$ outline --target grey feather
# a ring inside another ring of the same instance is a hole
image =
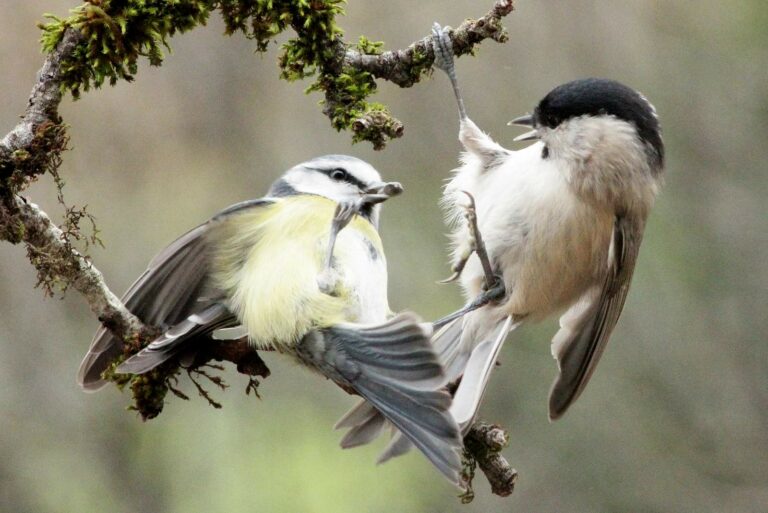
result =
[[[448,383],[455,381],[462,375],[471,351],[466,350],[461,343],[461,338],[463,327],[463,317],[454,320],[439,329],[432,337],[432,347],[443,369]],[[352,442],[358,442],[358,437],[351,433],[369,432],[363,428],[368,424],[377,423],[384,418],[378,411],[365,401],[361,401],[336,423],[336,428],[346,427],[351,429],[343,438]],[[390,442],[377,459],[377,463],[383,463],[395,457],[405,454],[413,447],[412,443],[399,432],[395,432]],[[371,438],[366,444],[375,438]]]
[[[585,305],[583,301],[575,306],[560,319],[561,328],[552,340],[553,354],[557,359],[560,372],[552,386],[549,399],[550,419],[554,420],[563,415],[568,408],[579,396],[586,386],[595,369],[621,313],[627,294],[641,243],[644,225],[644,219],[628,217],[617,217],[614,226],[614,230],[609,255],[609,269],[605,280],[595,299]]]
[[[386,419],[374,409],[374,414],[367,420],[351,428],[345,435],[340,442],[340,446],[345,449],[367,444],[377,438],[383,430],[386,424]]]
[[[464,324],[464,317],[460,317],[452,321],[436,332],[432,339],[433,347],[446,374],[449,383],[454,381],[461,376],[471,353],[471,346],[466,346],[462,344],[462,336]]]
[[[334,429],[349,428],[349,430],[341,440],[340,445],[344,448],[350,448],[366,444],[378,437],[386,423],[385,419],[371,404],[364,400],[362,400],[346,414],[335,424]]]
[[[273,203],[269,200],[260,199],[240,203],[225,210],[210,221],[195,228],[180,237],[159,253],[149,264],[147,269],[131,286],[122,298],[126,307],[144,323],[151,326],[172,327],[180,323],[193,313],[207,308],[214,300],[217,295],[214,291],[207,290],[208,255],[207,240],[209,232],[222,217],[232,215],[247,209]],[[87,391],[99,390],[105,383],[101,375],[114,359],[123,353],[123,343],[102,325],[95,335],[88,352],[81,363],[77,378],[78,383]]]
[[[377,415],[377,410],[367,402],[365,400],[361,400],[343,416],[336,422],[333,429],[352,428],[369,420],[373,417]]]
[[[413,443],[399,431],[397,431],[393,434],[392,438],[386,448],[382,452],[377,460],[378,465],[384,463],[392,458],[403,455],[410,451],[413,447]]]
[[[429,342],[431,327],[420,323],[413,314],[401,314],[381,325],[371,327],[348,324],[336,326],[310,333],[299,346],[299,357],[340,384],[351,387],[372,405],[422,451],[438,470],[454,483],[458,483],[461,465],[458,454],[461,444],[458,428],[448,411],[451,402],[449,394],[444,389],[445,377]]]
[[[194,339],[212,332],[213,330],[238,324],[236,317],[222,304],[215,303],[200,311],[192,314],[181,322],[172,327],[139,352],[128,359],[117,368],[116,372],[126,374],[141,374],[147,372],[175,356]]]
[[[496,363],[498,355],[509,332],[519,326],[520,322],[513,324],[513,316],[507,316],[498,323],[485,339],[474,348],[468,360],[460,383],[454,395],[454,399],[451,409],[452,415],[459,425],[463,435],[467,432],[475,420],[492,371]]]

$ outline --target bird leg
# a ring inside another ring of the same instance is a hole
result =
[[[337,237],[340,231],[348,225],[355,215],[359,214],[364,207],[381,203],[402,192],[402,186],[396,182],[382,183],[374,185],[357,199],[341,201],[337,204],[331,224],[328,246],[322,271],[317,278],[317,283],[321,292],[333,296],[337,295],[337,286],[341,277],[333,265],[333,253]]]
[[[458,106],[460,120],[459,139],[466,150],[479,158],[484,167],[489,167],[501,156],[508,154],[507,150],[494,141],[477,126],[467,115],[463,98],[458,85],[455,68],[450,32],[448,28],[444,28],[435,22],[432,31],[432,42],[435,58],[434,65],[439,69],[445,72],[451,83]]]
[[[485,290],[490,290],[499,285],[500,277],[494,274],[492,266],[478,225],[475,200],[473,196],[467,191],[460,191],[468,197],[469,203],[460,207],[464,209],[464,215],[467,225],[468,232],[467,237],[467,242],[463,247],[459,257],[452,267],[453,274],[448,278],[440,281],[437,283],[451,283],[459,278],[466,264],[472,253],[476,253],[482,266],[485,280]]]
[[[320,290],[324,293],[331,296],[336,295],[337,286],[340,278],[339,273],[333,268],[333,254],[337,236],[342,229],[347,226],[354,216],[359,210],[361,201],[342,201],[337,204],[331,224],[329,239],[323,270],[317,277],[317,283]]]
[[[468,230],[468,250],[464,251],[461,257],[453,267],[454,274],[440,283],[447,283],[453,281],[459,277],[472,253],[476,253],[483,269],[485,281],[484,290],[481,294],[463,308],[433,323],[434,329],[438,329],[453,320],[479,308],[493,301],[497,301],[505,296],[506,291],[502,278],[494,273],[477,221],[476,208],[473,195],[465,191],[461,191],[469,197],[469,204],[464,207]]]
[[[451,83],[458,105],[460,120],[465,121],[467,117],[463,99],[459,88],[455,70],[452,43],[449,34],[449,30],[440,26],[438,23],[434,23],[432,30],[433,37],[432,41],[435,57],[434,63],[436,67],[446,73]]]
[[[492,302],[502,299],[507,294],[503,282],[499,281],[498,285],[491,289],[485,290],[473,300],[461,309],[446,316],[432,323],[433,330],[438,330],[452,321]]]

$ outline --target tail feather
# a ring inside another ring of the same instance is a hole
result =
[[[378,434],[384,418],[394,425],[417,447],[421,450],[438,470],[454,483],[459,483],[460,460],[458,452],[462,445],[458,427],[449,412],[451,397],[444,389],[446,379],[430,344],[431,326],[421,323],[413,314],[400,314],[383,325],[368,327],[356,325],[338,325],[321,331],[313,338],[306,339],[301,354],[324,373],[343,384],[351,386],[383,416],[381,420],[369,409],[359,406],[338,423],[341,427],[354,423],[353,434],[348,434],[353,442],[367,443]]]
[[[462,349],[463,318],[457,318],[441,328],[432,337],[432,347],[444,371],[446,382],[452,382],[461,377],[471,352]],[[352,440],[358,445],[371,442],[376,438],[361,439],[357,433],[370,433],[368,425],[383,420],[382,414],[372,407],[365,401],[361,401],[346,414],[337,424],[337,428],[345,427],[350,429],[343,440]],[[405,454],[413,447],[413,443],[401,433],[396,431],[390,442],[378,458],[377,463],[384,463],[392,458]]]
[[[386,425],[386,421],[384,417],[377,412],[366,421],[354,426],[345,434],[340,443],[342,448],[350,448],[368,444],[379,436]]]
[[[377,410],[371,406],[368,402],[361,400],[343,416],[337,421],[333,428],[334,429],[351,428],[370,420],[370,418],[377,415]]]
[[[413,443],[400,432],[396,431],[389,443],[379,456],[377,463],[381,464],[386,462],[392,458],[403,455],[410,451],[413,447]]]

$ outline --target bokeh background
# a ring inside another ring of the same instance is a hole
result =
[[[78,293],[45,300],[22,248],[0,243],[0,510],[11,512],[359,512],[506,511],[549,512],[768,512],[768,231],[766,162],[768,157],[768,9],[765,0],[700,1],[522,0],[506,21],[511,39],[505,46],[486,41],[475,58],[460,58],[457,68],[472,119],[508,147],[517,133],[504,124],[529,110],[554,85],[578,77],[607,75],[642,90],[656,105],[664,126],[668,157],[668,183],[652,215],[626,310],[589,388],[563,420],[548,423],[545,398],[556,369],[548,348],[555,321],[517,331],[503,351],[503,365],[495,374],[481,416],[508,426],[512,440],[505,454],[520,472],[517,489],[509,499],[494,497],[479,477],[475,503],[461,507],[449,485],[416,453],[379,467],[372,464],[382,445],[341,452],[332,424],[355,400],[284,359],[265,355],[274,374],[261,386],[262,401],[244,395],[245,378],[227,368],[228,392],[214,394],[225,406],[214,411],[183,381],[191,402],[170,398],[161,417],[144,424],[126,408],[130,397],[111,388],[90,396],[79,391],[73,377],[97,323]],[[386,205],[382,230],[389,260],[391,305],[434,318],[461,305],[458,288],[434,284],[447,273],[445,230],[436,200],[459,151],[456,113],[448,82],[441,74],[407,91],[383,83],[378,95],[406,125],[406,136],[381,153],[333,131],[305,84],[278,81],[277,48],[260,57],[244,37],[226,37],[215,15],[207,26],[171,40],[174,52],[160,69],[142,66],[135,82],[88,93],[78,103],[65,99],[61,113],[71,126],[72,146],[61,169],[67,202],[90,207],[107,248],[91,252],[115,292],[122,292],[163,245],[226,205],[261,195],[284,168],[322,153],[349,153],[371,161],[387,178],[403,181],[407,193]],[[0,3],[0,132],[6,133],[21,114],[41,59],[36,24],[45,12],[65,15],[74,0],[6,0]],[[466,17],[484,14],[493,1],[392,0],[385,2],[352,0],[342,24],[350,41],[362,33],[397,49],[427,34],[433,21],[456,26]],[[46,176],[27,193],[53,215],[61,215],[50,179]]]

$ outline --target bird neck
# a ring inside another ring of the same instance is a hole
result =
[[[576,118],[547,133],[547,154],[544,158],[552,159],[565,175],[566,180],[576,195],[589,203],[618,212],[630,210],[645,213],[650,209],[659,188],[659,175],[650,169],[645,145],[639,138],[634,127],[626,122],[610,116]]]

